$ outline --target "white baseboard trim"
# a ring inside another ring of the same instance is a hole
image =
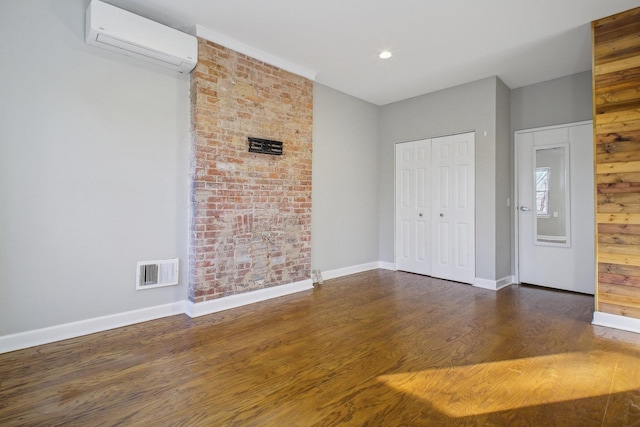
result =
[[[592,325],[603,326],[637,333],[640,333],[640,319],[631,318],[623,316],[606,313],[595,311],[593,316]]]
[[[99,317],[14,334],[0,336],[0,353],[4,353],[17,350],[68,339],[138,323],[184,313],[184,300],[173,303]]]
[[[362,264],[343,268],[332,270],[322,272],[323,279],[327,280],[341,277],[366,271],[372,270],[380,268],[379,266],[379,262],[372,262],[370,263]]]
[[[485,289],[497,291],[510,285],[515,282],[514,276],[508,276],[497,280],[491,280],[479,278],[476,277],[474,280],[473,286]]]
[[[0,354],[90,334],[126,326],[147,321],[179,314],[186,314],[191,317],[197,317],[303,291],[313,289],[313,284],[311,278],[298,282],[268,288],[195,304],[189,301],[178,301],[173,303],[83,320],[4,336],[0,336]],[[397,270],[395,264],[378,261],[324,272],[322,272],[325,280],[376,269]]]
[[[313,289],[313,284],[311,279],[301,281],[292,283],[258,290],[202,302],[197,304],[187,300],[184,313],[193,318],[234,308],[267,300],[303,291]]]
[[[397,267],[395,263],[392,263],[380,261],[378,263],[378,268],[386,270],[395,271],[397,271]]]

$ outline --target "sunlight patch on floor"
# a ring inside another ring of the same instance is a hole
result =
[[[575,352],[471,365],[432,369],[421,371],[380,376],[378,379],[394,389],[421,399],[430,403],[436,408],[451,417],[463,417],[490,413],[526,407],[600,396],[633,390],[640,388],[640,380],[637,376],[624,378],[617,380],[614,376],[616,365],[625,366],[638,363],[637,359],[630,355],[618,353],[593,352],[589,353]]]

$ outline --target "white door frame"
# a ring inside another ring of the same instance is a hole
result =
[[[513,136],[514,152],[513,162],[514,164],[514,185],[513,189],[514,193],[512,208],[513,208],[514,232],[515,267],[514,272],[515,283],[520,283],[519,230],[519,187],[518,152],[518,146],[516,143],[516,135],[522,133],[527,133],[548,130],[568,127],[582,125],[593,124],[593,120],[589,120],[585,121],[581,121],[543,127],[524,129],[515,131]]]

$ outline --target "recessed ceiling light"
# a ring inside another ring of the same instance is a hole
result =
[[[388,50],[383,50],[385,51],[380,52],[378,56],[379,56],[380,59],[387,59],[391,57],[392,57],[392,52]]]

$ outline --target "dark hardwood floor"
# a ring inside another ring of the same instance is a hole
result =
[[[495,292],[407,273],[375,270],[325,282],[322,288],[195,319],[180,315],[74,339],[0,355],[0,425],[157,426],[395,426],[478,425],[499,426],[609,426],[640,425],[640,335],[590,325],[594,302],[591,296],[517,285]]]

